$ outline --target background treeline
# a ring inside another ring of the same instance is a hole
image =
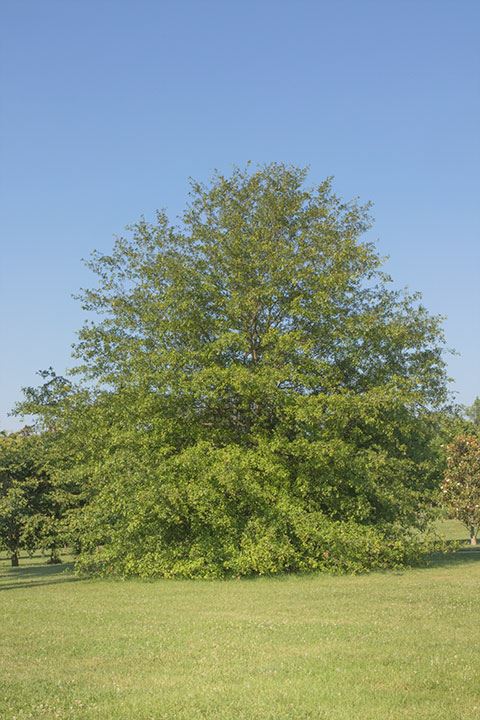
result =
[[[19,566],[20,551],[31,553],[38,549],[48,553],[50,563],[60,562],[60,550],[67,544],[72,544],[74,540],[70,532],[69,511],[78,506],[77,497],[77,488],[70,486],[64,478],[58,480],[52,462],[52,447],[56,437],[48,433],[39,434],[27,427],[20,431],[8,434],[0,433],[0,550],[6,551],[10,556],[12,566]]]
[[[18,411],[37,416],[37,441],[45,444],[44,466],[53,490],[43,492],[58,504],[57,524],[75,544],[79,567],[91,572],[127,575],[208,577],[305,570],[355,571],[411,562],[427,549],[426,529],[436,510],[445,461],[444,444],[467,423],[449,409],[441,319],[428,314],[417,295],[394,289],[374,246],[362,238],[370,226],[369,207],[337,198],[329,181],[307,189],[305,170],[275,163],[257,170],[234,171],[230,178],[217,174],[208,185],[192,183],[189,203],[180,223],[173,226],[162,212],[153,225],[142,220],[116,241],[111,255],[94,254],[90,263],[98,284],[82,294],[84,308],[93,314],[80,332],[75,351],[77,365],[69,381],[47,372],[40,388],[29,388]]]

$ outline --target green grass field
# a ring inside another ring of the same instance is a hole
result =
[[[478,670],[479,626],[480,551],[465,549],[453,555],[435,558],[429,568],[356,576],[317,576],[229,581],[129,581],[81,580],[74,575],[69,565],[45,566],[42,558],[24,559],[20,568],[11,570],[3,560],[0,569],[0,599],[2,615],[0,650],[0,720],[48,719],[103,720],[193,720],[200,718],[235,720],[407,720],[463,720],[480,716],[480,678]],[[465,536],[461,525],[446,523],[448,537]]]

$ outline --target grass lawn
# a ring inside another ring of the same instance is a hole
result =
[[[235,720],[378,720],[463,720],[480,716],[480,677],[478,671],[479,626],[480,551],[465,549],[454,555],[436,558],[430,568],[348,577],[311,576],[231,581],[127,581],[81,580],[73,574],[69,565],[45,566],[42,558],[24,559],[19,569],[9,569],[5,560],[0,563],[0,602],[2,622],[0,641],[0,720],[49,719],[107,720],[193,720],[200,718]],[[465,533],[456,523],[446,525],[449,537]]]

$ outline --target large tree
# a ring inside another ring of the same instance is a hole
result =
[[[124,574],[205,576],[327,567],[349,569],[392,563],[407,557],[409,530],[419,526],[428,514],[439,473],[434,439],[437,412],[447,398],[440,319],[429,315],[416,296],[394,289],[382,269],[382,261],[373,245],[362,238],[370,226],[369,207],[338,199],[329,180],[311,189],[305,186],[307,171],[278,163],[255,170],[237,170],[229,177],[216,174],[209,185],[193,183],[189,204],[179,225],[173,226],[162,212],[153,224],[140,220],[127,237],[118,239],[111,255],[95,254],[89,264],[98,277],[98,286],[83,293],[84,307],[94,315],[81,331],[76,351],[79,386],[47,413],[73,462],[65,468],[83,488],[85,506],[77,517],[84,566]]]

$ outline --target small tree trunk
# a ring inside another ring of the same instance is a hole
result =
[[[47,560],[47,564],[58,564],[62,562],[57,550],[52,548],[50,552],[50,557],[48,561]]]
[[[477,544],[477,529],[473,526],[471,526],[470,529],[470,543],[471,545],[476,546]]]
[[[18,551],[14,551],[11,555],[11,566],[14,567],[18,567],[19,565],[19,560]]]

